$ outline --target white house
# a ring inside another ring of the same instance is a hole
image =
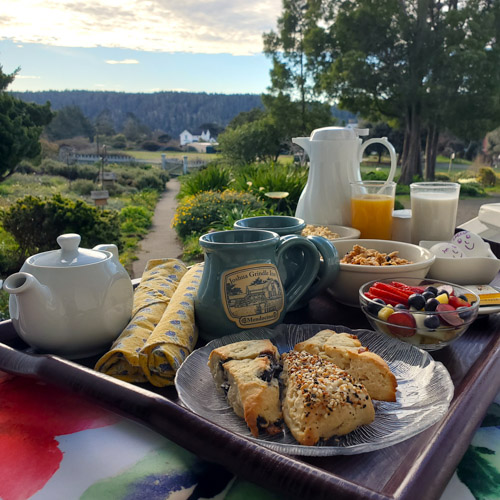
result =
[[[189,130],[184,130],[180,135],[180,145],[183,146],[192,143],[202,141],[200,142],[204,142],[215,143],[217,138],[211,137],[210,130],[207,129],[206,131],[194,131],[192,134]]]

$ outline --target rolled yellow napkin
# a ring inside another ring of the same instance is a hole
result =
[[[139,353],[139,363],[144,373],[151,384],[160,387],[173,384],[176,371],[194,348],[198,338],[198,332],[195,321],[194,301],[198,291],[203,271],[203,264],[198,264],[190,268],[182,278],[158,324]]]
[[[139,363],[139,352],[144,346],[162,317],[172,297],[187,269],[184,263],[177,259],[151,259],[147,264],[140,283],[135,290],[133,303],[132,318],[128,325],[115,341],[108,352],[103,355],[96,363],[95,369],[114,377],[129,382],[144,382],[148,380]]]

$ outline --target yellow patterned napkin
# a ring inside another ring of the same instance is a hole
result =
[[[145,345],[164,314],[170,301],[182,278],[187,273],[187,267],[178,259],[155,259],[148,262],[140,283],[135,290],[132,314],[132,319],[124,330],[115,341],[108,352],[101,357],[96,364],[95,369],[114,377],[129,382],[144,382],[148,380],[139,363],[139,354]]]
[[[203,264],[196,264],[182,278],[180,283],[173,295],[161,319],[139,353],[139,363],[149,382],[156,386],[160,387],[173,384],[176,371],[185,359],[192,351],[198,339],[198,332],[195,321],[194,301],[198,291],[203,271]]]

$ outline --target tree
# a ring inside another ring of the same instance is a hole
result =
[[[238,163],[245,164],[251,163],[260,160],[277,160],[279,156],[281,148],[281,143],[278,131],[272,120],[268,117],[265,117],[260,120],[249,122],[235,128],[228,128],[219,136],[218,140],[220,149],[223,155]]]
[[[78,106],[66,106],[57,112],[54,118],[46,128],[46,133],[51,140],[57,140],[73,138],[79,136],[86,137],[91,141],[93,140],[95,131],[93,125]]]
[[[270,94],[263,96],[263,101],[267,111],[275,118],[276,124],[285,124],[293,122],[287,135],[292,136],[300,136],[309,135],[313,128],[318,128],[311,124],[321,122],[320,126],[330,125],[334,121],[329,104],[318,100],[321,94],[320,87],[314,80],[317,70],[316,59],[307,55],[318,51],[323,39],[316,28],[321,12],[321,1],[291,0],[283,0],[283,14],[278,20],[277,32],[272,31],[264,34],[264,52],[272,61]]]
[[[402,153],[401,182],[409,184],[415,175],[422,175],[421,158],[421,132],[427,129],[428,168],[426,176],[433,177],[431,164],[435,159],[435,153],[440,130],[445,128],[471,136],[486,133],[499,113],[500,75],[500,0],[470,0],[466,2],[423,0],[359,0],[353,1],[331,0],[318,1],[308,4],[320,4],[321,18],[314,24],[305,24],[304,40],[312,40],[303,46],[310,66],[315,59],[316,71],[313,75],[316,83],[332,98],[338,100],[340,107],[360,114],[371,121],[390,120],[404,130],[405,138]],[[474,124],[468,126],[469,113]]]
[[[97,135],[104,136],[112,136],[116,134],[114,127],[113,119],[111,111],[109,109],[105,109],[99,113],[95,120],[95,131]]]
[[[9,75],[3,73],[3,69],[0,64],[0,183],[12,174],[21,160],[25,158],[35,158],[41,153],[41,147],[39,139],[44,127],[51,121],[53,115],[48,102],[43,106],[24,102],[11,96],[6,90],[15,78],[18,70]]]
[[[128,140],[137,142],[147,139],[151,136],[151,132],[149,128],[145,125],[132,113],[128,113],[128,115],[123,128],[123,133]]]

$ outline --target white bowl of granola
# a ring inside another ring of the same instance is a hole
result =
[[[428,249],[412,244],[398,241],[388,240],[360,239],[346,239],[342,240],[332,240],[332,244],[336,247],[340,258],[340,270],[334,282],[328,288],[334,297],[336,301],[347,305],[359,307],[359,289],[363,284],[374,280],[391,278],[398,279],[403,277],[412,278],[425,278],[436,257]]]
[[[321,236],[332,241],[334,240],[353,239],[357,239],[360,235],[360,230],[350,227],[338,225],[323,225],[307,224],[302,231],[302,236],[308,236],[312,235],[317,236]]]

